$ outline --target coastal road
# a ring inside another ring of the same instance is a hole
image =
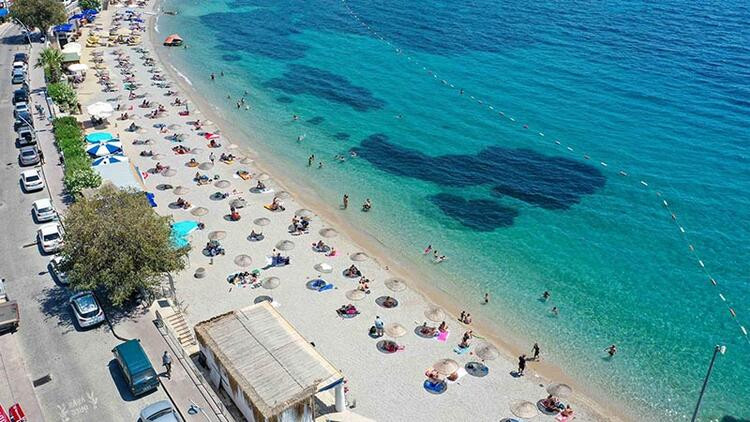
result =
[[[12,92],[19,86],[10,84],[10,71],[14,52],[29,52],[28,44],[23,44],[18,28],[5,24],[0,27],[0,68],[5,70],[0,76],[0,215],[3,242],[0,242],[0,277],[5,279],[9,297],[19,302],[21,321],[17,334],[4,334],[3,341],[16,340],[25,362],[45,419],[51,421],[95,420],[100,421],[135,421],[141,408],[156,401],[168,398],[161,389],[137,400],[130,395],[112,358],[111,349],[119,343],[105,324],[90,330],[81,330],[74,324],[67,302],[70,292],[57,284],[47,271],[50,257],[42,254],[35,241],[36,224],[31,215],[31,204],[37,199],[47,197],[49,188],[56,206],[61,207],[62,173],[52,140],[51,126],[34,114],[39,142],[47,161],[45,169],[49,187],[40,192],[28,194],[20,190],[19,177],[22,170],[18,162],[13,129]],[[32,69],[42,44],[34,43],[31,61],[31,92],[43,86],[43,75],[41,69]],[[43,95],[37,92],[32,95],[32,103],[42,104]]]

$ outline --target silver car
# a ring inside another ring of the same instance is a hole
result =
[[[73,313],[80,327],[83,328],[91,327],[102,323],[105,319],[104,313],[96,298],[91,291],[85,291],[74,294],[70,297],[69,302]]]
[[[141,411],[138,422],[183,422],[183,420],[173,408],[171,402],[167,400],[163,400],[148,406]]]
[[[32,211],[35,218],[37,222],[48,222],[57,219],[57,214],[55,209],[51,202],[49,198],[44,198],[36,201],[32,204]]]
[[[37,164],[41,161],[38,149],[34,146],[26,146],[19,149],[19,161],[22,166],[28,166]]]
[[[49,263],[49,268],[50,274],[54,276],[61,285],[68,285],[69,283],[68,277],[66,272],[62,271],[61,267],[63,259],[60,255],[56,255],[52,257]]]

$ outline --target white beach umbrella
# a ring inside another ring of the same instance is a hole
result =
[[[331,228],[324,228],[319,231],[319,233],[322,237],[329,238],[333,238],[338,236],[338,233],[335,229]]]
[[[204,162],[199,165],[199,169],[206,171],[204,170],[209,170],[213,168],[214,166],[214,164],[210,162]]]
[[[516,400],[510,404],[510,409],[513,414],[521,418],[527,419],[535,417],[539,414],[536,404],[523,400]]]
[[[433,306],[424,311],[425,316],[428,320],[436,322],[440,322],[445,320],[445,313],[443,309],[439,307]]]
[[[215,187],[220,188],[227,188],[232,185],[230,184],[232,183],[227,180],[220,180],[214,183],[214,185]]]
[[[433,364],[433,369],[441,375],[448,376],[454,373],[458,370],[459,366],[455,360],[451,359],[442,359]]]
[[[251,265],[252,265],[252,258],[249,256],[245,254],[239,254],[241,255],[237,255],[234,259],[234,263],[239,266],[242,267],[247,267]]]
[[[308,209],[303,209],[305,208],[301,209],[300,209],[295,212],[295,216],[303,218],[309,218],[313,216],[314,215],[312,211]]]
[[[356,261],[360,262],[365,261],[369,258],[368,255],[362,252],[358,252],[351,255],[350,258],[352,261]]]
[[[331,273],[333,269],[332,266],[326,263],[319,263],[314,266],[316,270],[322,273]]]
[[[364,291],[358,289],[354,289],[354,290],[347,291],[346,296],[349,300],[357,301],[361,300],[365,298],[366,294]]]
[[[208,234],[208,239],[213,241],[217,241],[225,239],[227,235],[227,231],[213,231]]]
[[[295,245],[292,241],[288,240],[285,240],[281,241],[276,244],[276,248],[283,251],[288,251],[294,249]]]
[[[113,154],[97,158],[92,161],[92,165],[95,166],[111,164],[129,161],[127,157],[121,154]]]
[[[104,119],[109,117],[113,114],[114,110],[112,106],[108,103],[100,101],[87,106],[86,110],[90,115],[100,119]]]
[[[262,280],[261,285],[263,288],[270,289],[274,289],[280,286],[280,279],[277,277],[269,277]]]
[[[384,281],[385,286],[392,291],[397,292],[405,290],[407,286],[405,281],[398,278],[390,278]]]
[[[177,171],[173,169],[165,169],[161,174],[166,177],[172,177],[176,175],[177,173]]]
[[[572,393],[572,389],[569,385],[562,383],[555,383],[557,384],[552,384],[547,387],[547,392],[552,395],[560,398],[564,398],[569,397]]]
[[[261,218],[257,218],[253,221],[254,223],[255,224],[259,226],[266,226],[270,224],[271,222],[268,218],[262,217]]]
[[[175,195],[184,195],[190,192],[190,189],[186,187],[182,186],[178,186],[172,190]]]
[[[197,207],[191,211],[191,214],[195,216],[205,216],[207,213],[208,215],[208,209],[204,207]]]
[[[88,69],[88,65],[80,63],[75,63],[70,65],[69,64],[68,69],[69,71],[74,73],[79,72],[83,72],[87,70]]]
[[[121,142],[117,141],[113,141],[111,142],[105,142],[94,144],[90,144],[90,146],[86,148],[86,152],[90,155],[100,157],[112,154],[121,153],[122,151],[122,146]]]
[[[390,323],[385,326],[384,332],[391,337],[396,338],[404,336],[407,332],[407,329],[402,325],[398,323]]]
[[[484,361],[497,359],[499,357],[499,353],[497,349],[493,346],[486,343],[481,343],[475,350],[475,355],[479,357],[480,359]]]

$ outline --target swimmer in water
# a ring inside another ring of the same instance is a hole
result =
[[[605,349],[610,357],[612,357],[617,353],[617,349],[615,344],[612,344],[612,345]]]
[[[425,254],[425,255],[431,252],[432,248],[432,247],[433,246],[429,245],[424,249],[423,254]]]
[[[320,162],[319,163],[318,169],[322,169],[323,167],[323,163],[322,161]]]
[[[557,307],[555,305],[551,310],[551,312],[554,316],[558,316],[559,315],[559,311]]]
[[[542,299],[545,301],[547,301],[550,297],[551,296],[549,292],[548,291],[544,291],[542,295]]]
[[[351,157],[357,157],[358,155],[356,151],[351,151],[350,154]]]
[[[298,117],[295,113],[295,115],[293,115],[293,121],[295,121],[299,120],[299,115]]]
[[[402,117],[401,113],[400,115],[399,113],[396,117],[397,119],[401,119]]]

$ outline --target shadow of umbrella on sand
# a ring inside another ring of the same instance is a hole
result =
[[[354,289],[346,292],[346,297],[351,300],[356,301],[362,300],[366,297],[366,293],[363,291],[358,289]]]
[[[535,404],[528,401],[522,400],[515,400],[510,405],[510,409],[513,414],[518,417],[526,419],[532,418],[538,416],[539,412]]]
[[[195,216],[205,216],[207,213],[208,215],[208,209],[203,207],[198,207],[192,210],[191,209],[191,214]]]
[[[241,254],[239,255],[238,255],[234,258],[234,262],[237,266],[242,267],[247,267],[251,265],[252,265],[252,258],[249,256],[245,254]]]

